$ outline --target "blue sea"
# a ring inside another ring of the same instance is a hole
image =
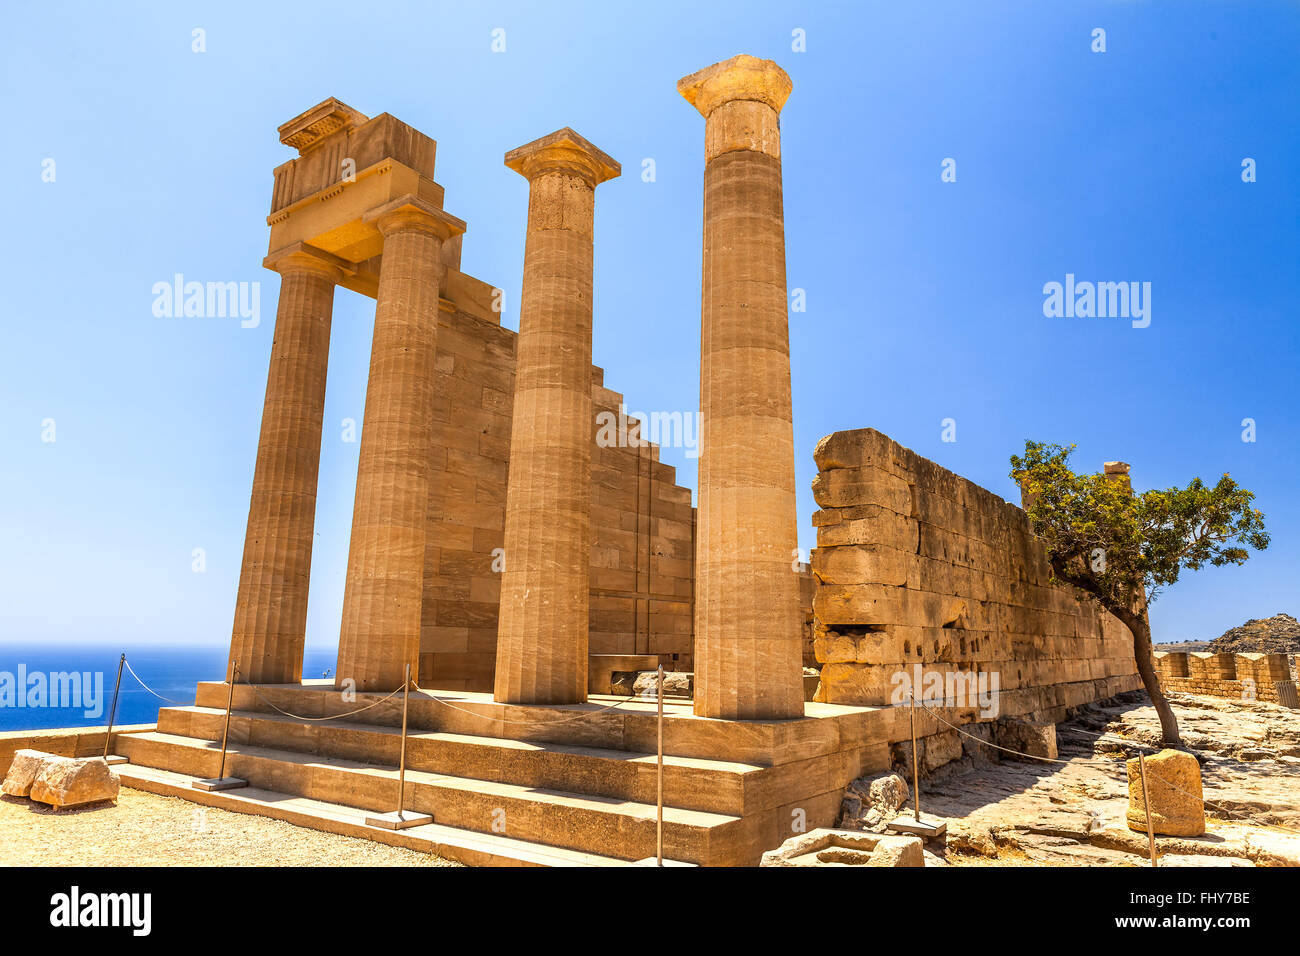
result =
[[[121,647],[98,644],[57,644],[47,643],[0,643],[0,731],[107,725],[119,659],[124,651],[134,674],[166,702],[145,688],[124,667],[114,723],[118,725],[156,722],[158,709],[173,703],[193,704],[198,681],[223,681],[228,653],[227,645],[168,647],[155,644]],[[304,678],[320,677],[335,667],[337,652],[332,648],[314,649],[308,647],[304,656]]]

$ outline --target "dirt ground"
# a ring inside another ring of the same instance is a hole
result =
[[[272,819],[201,806],[179,799],[122,788],[116,806],[105,804],[55,811],[46,805],[8,796],[0,796],[0,866],[114,865],[157,866],[458,866],[435,855],[380,844],[364,839],[319,832]]]

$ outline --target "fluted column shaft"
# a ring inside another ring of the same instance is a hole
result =
[[[594,193],[597,182],[617,174],[617,164],[570,131],[564,130],[507,154],[506,162],[531,181],[520,317],[504,535],[505,563],[500,606],[494,698],[509,703],[569,703],[587,700],[590,521],[590,460],[593,425],[591,391]]]
[[[384,239],[342,616],[336,686],[352,679],[357,690],[392,690],[401,685],[407,663],[417,675],[429,492],[432,468],[436,341],[442,272],[441,245],[450,233],[446,221],[409,206],[402,206],[375,219]]]
[[[334,286],[342,274],[330,263],[304,252],[295,252],[267,263],[282,276],[231,640],[230,661],[239,660],[241,678],[264,683],[296,683],[301,681]]]
[[[797,533],[780,145],[778,115],[791,89],[788,77],[774,63],[742,55],[683,79],[678,88],[706,118],[701,360],[702,453],[700,457],[695,636],[695,712],[702,716],[735,719],[785,718],[803,716],[801,628],[796,574]]]

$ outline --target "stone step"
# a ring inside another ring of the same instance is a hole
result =
[[[654,754],[435,731],[408,731],[407,768],[454,776],[614,798],[652,804],[657,800],[657,762]],[[789,783],[802,768],[767,768],[743,763],[666,755],[664,759],[664,801],[666,806],[739,816],[783,805],[791,800]],[[231,715],[229,740],[233,743],[395,766],[400,759],[400,728],[345,721],[305,722],[279,714],[237,711]],[[158,732],[219,742],[225,726],[225,711],[204,707],[168,707],[159,712]]]
[[[410,810],[432,814],[436,823],[479,833],[498,833],[520,840],[631,861],[653,856],[655,851],[656,807],[643,802],[407,769],[405,806]],[[225,773],[245,779],[254,787],[376,812],[396,809],[397,768],[242,744],[229,745]],[[763,842],[763,814],[748,818],[673,807],[664,807],[664,853],[672,859],[707,865],[744,865],[754,863]],[[217,776],[220,756],[218,743],[160,732],[124,737],[121,748],[133,765],[163,769],[198,777]]]
[[[427,852],[471,866],[626,866],[628,861],[571,850],[535,844],[496,834],[478,833],[434,823],[399,831],[370,826],[364,822],[369,811],[249,786],[234,791],[206,792],[193,789],[192,784],[199,777],[153,768],[126,764],[117,768],[123,785],[156,794],[181,798],[201,805],[262,816],[321,831],[362,838],[389,845]]]

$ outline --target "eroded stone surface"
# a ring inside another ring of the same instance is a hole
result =
[[[76,758],[49,756],[42,762],[30,789],[29,796],[33,801],[47,803],[58,809],[65,807],[116,800],[119,790],[119,778],[102,757]]]
[[[1149,803],[1151,827],[1154,833],[1177,836],[1196,836],[1206,832],[1200,768],[1195,757],[1188,753],[1167,749],[1155,755],[1127,760],[1129,805],[1126,817],[1130,828],[1144,833],[1147,828],[1147,807]],[[1145,764],[1145,788],[1142,777],[1142,764]]]
[[[913,836],[881,835],[857,831],[823,828],[789,838],[778,848],[763,854],[761,866],[801,867],[862,865],[892,867],[920,867],[925,865],[921,838]]]
[[[15,753],[12,762],[0,788],[4,794],[20,797],[27,797],[44,761],[53,756],[44,752],[23,748]]]

